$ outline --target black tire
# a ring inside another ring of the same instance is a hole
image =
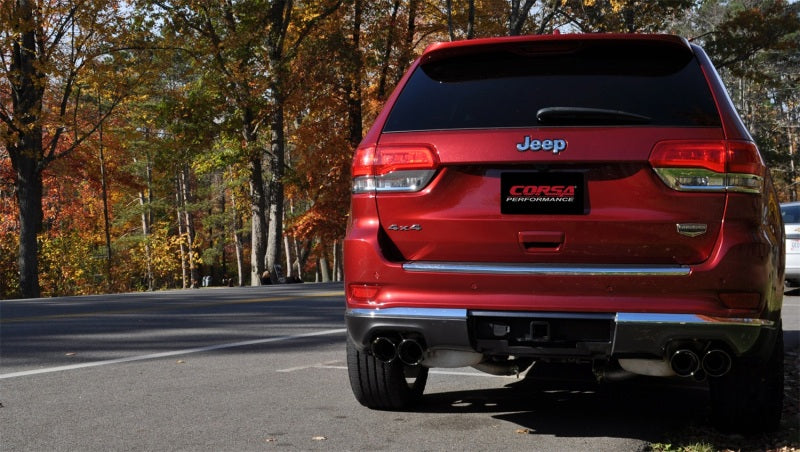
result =
[[[709,380],[713,423],[720,431],[749,434],[773,431],[779,429],[782,410],[784,391],[784,348],[782,331],[780,328],[772,352],[767,359],[735,360],[730,372],[725,376]]]
[[[411,407],[419,401],[423,393],[428,378],[428,368],[420,366],[409,366],[396,359],[389,363],[383,363],[370,354],[363,351],[358,351],[354,344],[348,338],[347,345],[347,358],[349,378],[354,396],[362,405],[372,409],[385,410],[403,410]]]

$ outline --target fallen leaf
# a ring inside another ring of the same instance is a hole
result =
[[[177,362],[175,363],[180,364],[185,364],[185,361],[183,360],[177,360]]]
[[[516,432],[518,434],[531,434],[531,432],[529,429],[523,428],[519,428],[521,429],[517,429]]]

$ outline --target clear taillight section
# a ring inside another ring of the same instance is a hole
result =
[[[674,190],[684,191],[762,193],[765,166],[755,144],[748,141],[710,140],[696,141],[671,140],[658,142],[651,152],[649,162],[664,183]]]
[[[436,153],[429,145],[394,145],[390,146],[374,146],[357,148],[352,169],[353,182],[352,189],[353,193],[398,192],[414,192],[422,190],[430,181],[433,177],[439,164]]]

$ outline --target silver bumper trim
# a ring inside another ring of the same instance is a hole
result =
[[[777,322],[755,318],[728,318],[689,314],[655,313],[567,313],[520,311],[470,311],[466,309],[428,308],[388,308],[384,309],[350,309],[346,311],[345,318],[349,335],[356,345],[364,348],[377,332],[415,332],[423,336],[428,347],[458,350],[473,351],[469,325],[470,316],[477,315],[483,317],[528,317],[532,319],[569,319],[606,318],[613,322],[612,340],[605,353],[616,356],[663,356],[668,345],[675,341],[712,341],[726,344],[735,355],[742,355],[754,349],[765,331],[777,329]]]
[[[374,318],[386,317],[390,318],[399,317],[419,317],[437,319],[460,319],[465,320],[467,317],[467,309],[423,308],[404,308],[371,309],[351,309],[347,311],[347,316]]]
[[[487,274],[494,275],[536,275],[559,276],[688,276],[691,272],[691,267],[684,265],[606,265],[584,264],[535,264],[513,263],[488,263],[416,261],[403,263],[402,267],[405,271],[414,272]]]
[[[616,320],[617,324],[623,323],[658,324],[705,324],[726,325],[756,327],[775,327],[775,322],[767,319],[745,318],[730,318],[707,316],[692,314],[675,314],[653,313],[617,313]]]

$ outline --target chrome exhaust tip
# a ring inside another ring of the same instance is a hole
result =
[[[387,337],[379,336],[372,341],[371,348],[372,355],[381,362],[386,363],[392,362],[398,355],[398,350],[395,342]]]
[[[408,365],[417,365],[422,361],[424,354],[424,350],[421,344],[417,341],[413,339],[403,339],[397,347],[397,355],[402,362]]]
[[[732,360],[729,354],[723,350],[717,349],[711,349],[702,357],[702,369],[711,377],[720,377],[726,374],[730,371],[732,364]]]
[[[694,376],[700,369],[700,360],[698,356],[694,351],[687,349],[679,349],[672,353],[670,360],[670,366],[677,376],[685,377]]]

